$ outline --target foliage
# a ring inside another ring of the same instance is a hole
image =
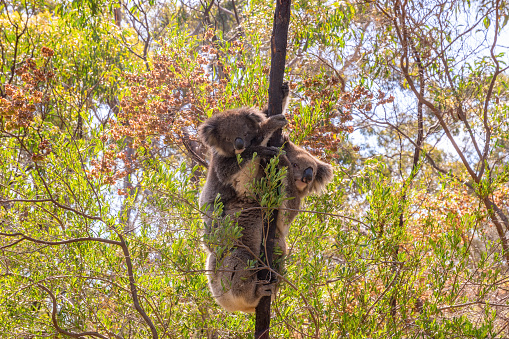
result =
[[[206,286],[201,213],[197,202],[205,171],[206,151],[196,138],[197,127],[206,118],[229,107],[265,105],[267,95],[273,3],[264,1],[207,1],[199,4],[195,1],[155,2],[1,2],[0,11],[2,64],[0,74],[0,333],[9,338],[68,337],[123,338],[253,337],[254,315],[230,314],[216,305]],[[509,201],[507,65],[501,42],[505,35],[509,7],[505,1],[399,2],[334,2],[293,0],[286,72],[292,95],[287,130],[292,140],[335,165],[335,179],[321,196],[308,198],[290,230],[285,268],[273,308],[271,336],[294,338],[404,338],[499,337],[506,329]],[[275,158],[266,178],[253,186],[268,208],[280,205],[283,198],[272,179],[286,174],[275,170]],[[226,251],[242,231],[233,222],[205,242],[222,241]],[[216,204],[216,217],[223,207]]]

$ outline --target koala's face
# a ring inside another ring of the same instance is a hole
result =
[[[213,116],[205,121],[199,128],[199,134],[203,143],[213,148],[221,155],[230,157],[243,152],[247,147],[260,142],[260,125],[266,118],[260,111],[253,108],[239,108],[241,109],[229,110]]]
[[[292,166],[293,177],[296,187],[303,196],[314,192],[318,192],[331,180],[333,175],[332,168],[330,165],[319,160],[303,149],[291,143],[287,143],[285,147],[286,155]]]

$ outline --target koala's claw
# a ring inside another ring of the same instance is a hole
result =
[[[288,82],[284,82],[281,87],[281,90],[283,94],[283,96],[284,98],[287,94],[288,96],[289,90],[289,86]]]
[[[281,128],[287,125],[288,124],[288,120],[286,118],[283,114],[279,114],[274,116],[273,116],[269,119],[271,119],[271,123],[273,123],[275,128]]]
[[[279,149],[278,147],[268,146],[269,147],[264,147],[264,149],[260,152],[260,156],[269,157],[273,157],[279,154]]]
[[[279,280],[275,274],[271,274],[270,284],[278,284]]]
[[[271,119],[275,121],[287,124],[288,122],[286,118],[283,114],[277,114],[279,115],[275,115],[270,118]]]

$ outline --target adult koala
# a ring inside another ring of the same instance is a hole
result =
[[[213,116],[205,121],[199,128],[199,134],[201,141],[211,149],[212,155],[205,185],[200,196],[200,206],[213,203],[219,193],[223,204],[232,199],[239,197],[246,198],[248,194],[247,188],[258,175],[260,163],[260,157],[271,158],[278,154],[278,149],[274,147],[267,147],[267,143],[273,132],[287,124],[287,120],[282,114],[268,118],[260,111],[255,108],[244,108],[229,110]],[[259,157],[252,158],[255,152]],[[239,163],[238,154],[242,159]]]
[[[206,268],[208,272],[209,286],[214,297],[221,306],[230,311],[254,312],[259,300],[264,296],[274,295],[276,282],[262,283],[257,278],[256,259],[261,252],[263,225],[263,215],[259,204],[248,190],[249,185],[262,176],[263,170],[260,165],[260,157],[267,159],[278,155],[279,149],[274,147],[266,147],[268,140],[276,130],[284,126],[287,122],[283,115],[268,118],[260,111],[254,108],[241,108],[227,111],[210,118],[199,127],[199,134],[202,142],[211,148],[212,154],[206,181],[200,196],[200,208],[205,208],[205,235],[224,230],[226,220],[221,220],[215,226],[212,217],[212,208],[218,196],[223,205],[223,217],[230,219],[242,228],[242,234],[233,247],[225,253],[217,250],[221,243],[214,247],[205,240],[205,246],[208,252]],[[239,163],[238,153],[242,159]],[[223,242],[229,242],[224,237]],[[255,152],[258,156],[254,157]]]

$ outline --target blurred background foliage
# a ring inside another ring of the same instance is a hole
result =
[[[234,106],[262,106],[266,103],[274,2],[254,0],[106,1],[0,1],[0,336],[7,338],[83,337],[110,338],[253,338],[254,315],[227,313],[215,304],[206,285],[201,216],[197,201],[206,173],[207,151],[197,138],[197,126],[210,115]],[[319,1],[293,0],[289,37],[286,76],[292,95],[286,130],[292,140],[334,166],[335,177],[322,196],[308,198],[291,228],[284,278],[273,306],[271,336],[279,338],[503,338],[509,333],[509,245],[509,206],[507,28],[509,9],[507,1]]]

